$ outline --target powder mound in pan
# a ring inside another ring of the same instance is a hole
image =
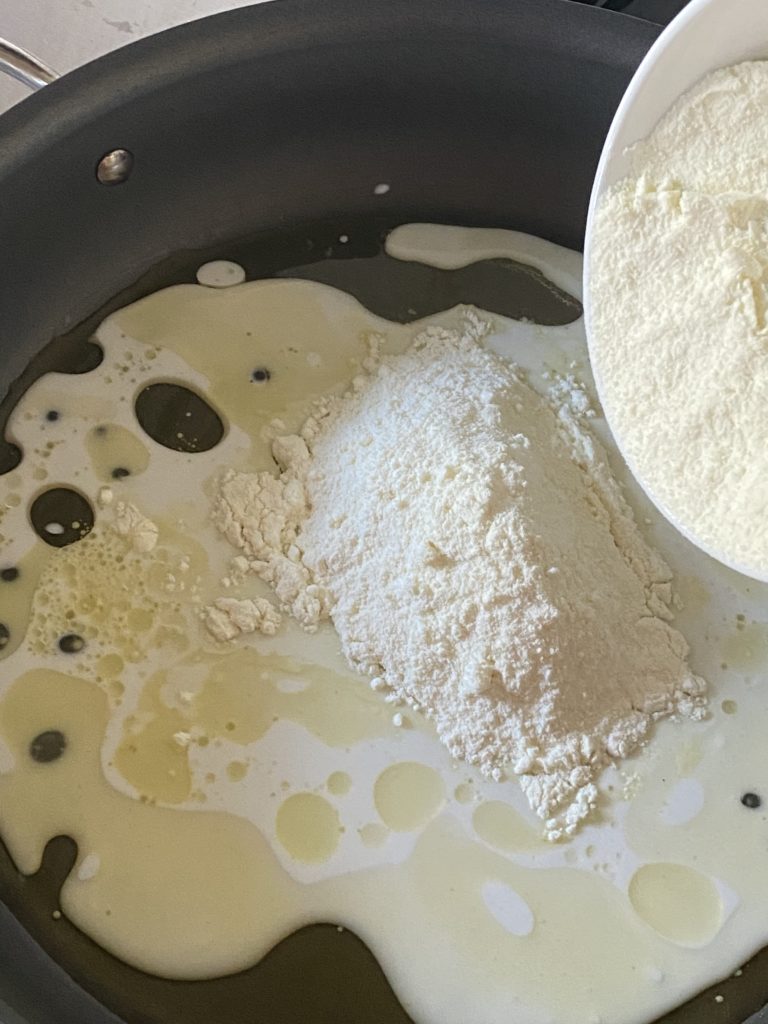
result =
[[[219,529],[246,555],[252,570],[272,585],[283,607],[310,628],[330,615],[351,665],[384,679],[389,688],[432,719],[449,751],[498,779],[509,769],[518,775],[530,804],[545,821],[550,839],[572,833],[596,801],[595,775],[608,761],[628,755],[648,734],[654,719],[675,712],[703,716],[705,683],[688,669],[686,640],[670,625],[671,571],[645,542],[610,470],[604,452],[566,404],[557,408],[533,390],[513,367],[482,346],[490,327],[472,309],[463,309],[455,328],[429,327],[402,356],[373,357],[348,394],[318,403],[299,436],[276,438],[273,450],[282,474],[225,474],[212,512]]]

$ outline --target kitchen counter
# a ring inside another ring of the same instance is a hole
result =
[[[149,34],[214,13],[250,4],[259,0],[7,0],[6,0],[0,4],[0,36],[30,51],[58,72],[66,72],[92,59]],[[0,113],[28,94],[28,90],[16,82],[0,75]]]

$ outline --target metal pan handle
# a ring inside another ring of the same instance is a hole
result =
[[[0,37],[0,73],[6,74],[20,82],[32,90],[38,90],[56,80],[60,76],[37,58],[23,49],[5,40]]]

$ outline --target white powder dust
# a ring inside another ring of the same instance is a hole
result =
[[[768,429],[765,412],[768,401],[768,137],[768,62],[751,62],[720,70],[706,77],[673,107],[648,139],[631,150],[632,174],[605,193],[595,215],[590,257],[591,351],[605,410],[626,458],[661,508],[711,552],[748,571],[768,575]]]
[[[473,310],[463,310],[457,329],[429,327],[403,355],[373,359],[347,395],[318,404],[300,436],[276,439],[273,451],[283,473],[226,474],[214,505],[214,522],[250,561],[251,570],[272,584],[282,606],[309,627],[330,614],[350,664],[375,678],[377,686],[429,715],[450,752],[499,779],[507,769],[519,775],[530,804],[546,822],[550,839],[572,832],[596,802],[595,774],[609,760],[626,756],[647,736],[653,719],[677,711],[702,715],[704,683],[687,668],[687,642],[670,626],[671,570],[643,541],[598,444],[584,428],[569,402],[554,409],[509,365],[481,345],[490,328]]]

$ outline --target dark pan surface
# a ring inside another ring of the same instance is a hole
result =
[[[283,226],[366,215],[515,227],[577,248],[581,242],[591,181],[608,123],[631,74],[659,30],[648,23],[562,0],[284,0],[224,14],[140,41],[78,70],[0,117],[0,389],[4,390],[46,341],[84,319],[168,255]],[[116,188],[99,185],[94,172],[101,155],[120,146],[135,156],[133,175]],[[385,197],[372,194],[380,181],[392,185]]]

